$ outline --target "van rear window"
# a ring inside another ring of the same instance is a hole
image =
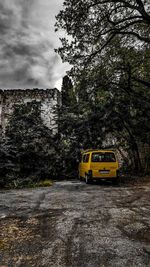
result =
[[[91,161],[94,162],[116,162],[115,154],[110,152],[104,152],[106,153],[102,152],[94,152],[93,154],[92,152],[92,157]]]

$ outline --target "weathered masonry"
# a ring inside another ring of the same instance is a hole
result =
[[[55,88],[53,89],[28,89],[22,90],[24,89],[18,89],[0,90],[0,134],[3,135],[5,134],[5,130],[14,109],[14,106],[20,104],[25,104],[33,102],[37,102],[40,106],[41,110],[41,117],[45,126],[47,126],[50,130],[51,128],[54,134],[57,130],[56,117],[56,112],[55,114],[54,107],[58,104],[60,103],[60,92]]]

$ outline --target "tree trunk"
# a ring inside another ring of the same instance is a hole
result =
[[[138,146],[136,142],[134,141],[136,140],[131,140],[132,144],[132,148],[131,148],[133,153],[134,163],[134,170],[136,174],[137,174],[141,173],[142,169],[142,166],[139,154]]]

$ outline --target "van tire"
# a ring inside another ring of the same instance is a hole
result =
[[[113,179],[112,181],[114,185],[119,185],[120,184],[120,180],[118,176],[117,178]]]
[[[90,184],[91,183],[91,179],[89,178],[87,174],[85,176],[85,180],[86,184]]]

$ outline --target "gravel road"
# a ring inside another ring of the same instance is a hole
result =
[[[150,267],[150,183],[130,185],[115,186],[110,183],[103,183],[86,185],[85,182],[75,181],[66,181],[56,182],[51,188],[26,189],[22,190],[0,191],[0,267],[69,267]]]

